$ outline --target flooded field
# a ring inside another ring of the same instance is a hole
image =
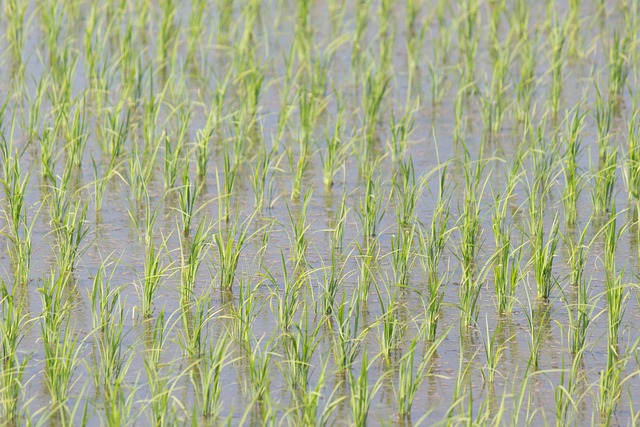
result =
[[[0,422],[4,425],[336,425],[637,425],[640,411],[640,0],[188,0],[3,0],[0,21],[0,185]]]

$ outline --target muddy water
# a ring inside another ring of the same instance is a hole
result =
[[[531,270],[518,285],[516,306],[511,316],[497,317],[490,273],[480,293],[479,328],[460,328],[458,301],[459,262],[456,257],[459,234],[453,232],[442,262],[443,274],[449,274],[438,332],[447,336],[435,353],[431,374],[417,393],[411,420],[429,425],[445,419],[456,397],[456,382],[463,384],[466,397],[452,413],[496,414],[502,411],[513,419],[514,397],[522,388],[531,405],[520,409],[520,423],[554,423],[554,392],[571,360],[567,342],[568,314],[560,288],[568,301],[576,301],[575,289],[568,285],[567,249],[561,243],[553,268],[558,284],[549,303],[535,302],[535,278]],[[87,400],[91,424],[105,419],[101,393],[93,384],[90,373],[96,356],[89,292],[98,265],[108,260],[112,286],[123,286],[123,348],[132,357],[125,384],[133,395],[132,422],[147,423],[151,396],[144,372],[145,344],[160,310],[165,310],[169,338],[163,349],[164,374],[176,380],[173,393],[180,422],[188,418],[196,397],[179,341],[181,335],[179,282],[180,244],[176,197],[164,194],[160,151],[156,173],[149,185],[150,205],[158,209],[155,240],[167,242],[163,265],[171,265],[155,300],[155,318],[147,322],[140,320],[137,287],[144,270],[144,238],[133,217],[144,223],[144,209],[131,199],[126,161],[108,185],[99,216],[91,203],[92,157],[104,168],[106,163],[96,139],[98,123],[92,117],[88,142],[75,185],[89,202],[90,231],[73,275],[75,285],[72,323],[82,345],[70,405]],[[330,395],[341,400],[330,420],[339,426],[350,424],[349,389],[344,376],[334,371],[332,327],[322,318],[320,300],[324,267],[331,262],[330,232],[344,192],[348,206],[342,257],[344,272],[340,287],[348,301],[358,289],[359,258],[356,249],[363,239],[357,214],[364,189],[356,156],[349,155],[332,188],[323,187],[321,155],[325,132],[332,133],[336,112],[335,90],[339,90],[346,102],[346,138],[356,134],[362,122],[361,83],[356,83],[351,66],[351,42],[338,47],[329,68],[328,107],[313,135],[317,149],[303,178],[303,191],[314,190],[307,214],[309,287],[300,295],[309,308],[309,328],[321,322],[309,388],[317,384],[323,361],[328,360],[321,408],[328,404]],[[216,251],[209,247],[196,282],[196,295],[207,296],[211,317],[205,334],[212,343],[232,324],[233,307],[240,306],[238,287],[243,279],[253,286],[258,307],[251,330],[253,344],[273,353],[270,392],[275,420],[289,423],[292,402],[281,369],[284,359],[273,294],[285,290],[281,257],[290,258],[292,229],[289,211],[295,220],[302,209],[301,200],[290,200],[291,176],[286,156],[267,174],[273,191],[249,228],[253,236],[242,252],[235,287],[228,293],[218,288]],[[460,82],[456,31],[451,32],[451,44],[442,66],[444,93],[441,104],[431,105],[431,79],[428,68],[437,38],[457,15],[457,5],[445,7],[443,27],[429,17],[437,2],[426,2],[418,20],[429,20],[418,66],[418,81],[411,84],[411,93],[421,100],[408,150],[418,175],[426,174],[441,163],[452,161],[445,178],[452,193],[452,225],[458,217],[464,183],[460,150],[454,146],[454,101]],[[23,170],[31,172],[26,199],[28,222],[34,221],[32,267],[24,293],[31,323],[20,346],[21,355],[33,355],[26,369],[25,411],[38,419],[50,403],[42,373],[44,354],[37,319],[42,309],[38,289],[55,264],[56,256],[46,197],[39,168],[39,147],[32,143],[21,158]],[[256,60],[264,68],[265,84],[260,95],[258,121],[262,138],[253,143],[283,151],[290,144],[295,147],[296,129],[287,131],[281,141],[275,141],[286,60],[293,38],[295,4],[282,1],[262,3],[260,24],[255,29]],[[601,421],[596,407],[600,372],[606,366],[607,324],[601,234],[592,219],[589,192],[585,187],[580,196],[578,230],[588,226],[587,241],[593,240],[585,271],[596,306],[581,371],[585,376],[577,424]],[[592,108],[596,96],[591,80],[594,70],[606,82],[606,55],[599,40],[623,21],[619,9],[600,14],[594,1],[580,6],[586,22],[579,35],[587,57],[568,60],[563,74],[562,109],[571,108],[584,97]],[[482,196],[482,228],[478,264],[485,265],[495,250],[491,226],[492,191],[498,191],[515,156],[523,128],[508,112],[500,134],[485,148],[484,157],[496,157],[487,169],[488,188]],[[381,154],[390,135],[391,110],[402,111],[410,87],[404,2],[397,2],[392,10],[395,33],[392,58],[393,80],[383,105],[377,137]],[[208,101],[229,66],[234,43],[227,44],[203,43],[198,55],[206,62],[205,75],[194,75],[185,64],[184,49],[178,49],[176,73],[183,78],[188,102]],[[244,416],[250,404],[248,365],[239,345],[232,344],[232,361],[222,369],[222,418],[230,417],[230,423],[260,423],[257,409]],[[394,166],[387,155],[378,169],[386,211],[377,230],[379,256],[375,264],[374,281],[382,291],[383,301],[394,288],[390,258],[392,236],[398,231],[391,192]],[[24,84],[22,95],[9,99],[9,111],[21,112],[40,79],[48,75],[47,50],[38,13],[31,4],[23,54]],[[617,174],[615,197],[622,231],[616,256],[619,269],[625,267],[624,282],[637,283],[637,249],[621,167]],[[383,360],[375,360],[370,367],[370,384],[381,382],[369,412],[370,425],[399,423],[394,393],[396,378]],[[399,318],[406,327],[396,355],[401,355],[423,321],[424,305],[418,294],[426,290],[424,273],[416,260],[410,279],[411,289],[399,293]],[[538,84],[533,100],[540,105],[532,120],[541,123],[550,91],[549,60],[543,5],[532,2],[531,29],[535,28]],[[211,218],[219,229],[217,176],[224,168],[220,141],[215,146],[193,224]],[[360,346],[371,356],[379,353],[381,305],[373,286],[360,312],[360,331],[370,327]],[[536,309],[550,313],[539,325],[543,333],[538,371],[527,374],[530,334],[526,313],[529,299]],[[488,6],[482,3],[475,77],[481,94],[491,77],[491,58],[487,48]],[[479,95],[466,100],[465,142],[472,158],[478,157],[483,125]],[[231,202],[241,221],[253,215],[254,200],[249,176],[253,165],[242,164]],[[623,426],[632,422],[628,399],[639,392],[636,361],[631,357],[625,368],[626,383],[612,422]],[[624,355],[638,338],[639,309],[635,289],[631,286],[618,346]],[[482,343],[487,327],[505,347],[494,384],[483,381],[485,358]],[[581,172],[588,176],[597,157],[597,129],[593,114],[587,114],[580,158]],[[313,2],[311,19],[317,51],[322,52],[332,37],[326,1]],[[524,180],[517,186],[513,204],[514,240],[524,240],[527,190]],[[417,203],[416,216],[422,224],[429,224],[437,196],[436,178],[431,180]],[[631,101],[627,93],[612,124],[615,143],[624,146]],[[545,228],[549,230],[555,211],[562,211],[563,178],[559,168],[545,214]],[[371,18],[364,40],[373,65],[378,55],[378,3],[371,5]],[[65,19],[65,36],[72,37],[79,52],[89,7],[80,5],[78,26]],[[81,96],[89,86],[85,59],[80,53],[72,86],[73,96]],[[137,40],[142,63],[149,63],[155,55],[155,23],[146,44]],[[341,26],[344,33],[355,31],[355,4],[346,2]],[[189,127],[189,142],[205,125],[206,115],[196,106]],[[0,256],[3,280],[12,284],[11,264],[5,251]],[[7,94],[12,89],[10,61],[5,59],[2,69]],[[52,103],[45,98],[39,127],[52,118]],[[179,7],[174,22],[187,25],[191,9]],[[119,91],[119,75],[114,70],[111,82],[113,103]],[[27,131],[18,125],[14,135],[19,144],[26,144]],[[170,107],[163,106],[156,131],[162,132]],[[516,60],[509,70],[511,86],[518,82],[518,65]],[[210,4],[205,17],[213,22],[219,14],[214,4]],[[116,47],[108,41],[109,63],[117,60]],[[220,130],[221,140],[230,137],[234,127],[226,125]],[[554,8],[561,17],[569,6],[558,1]],[[508,33],[508,19],[502,18],[499,35]],[[163,77],[157,73],[153,88],[158,93]],[[222,115],[233,114],[234,102],[227,103]],[[236,4],[233,21],[241,22],[240,5]],[[552,139],[553,124],[547,119],[546,137]],[[153,4],[150,11],[159,23],[160,10]],[[64,155],[59,156],[56,172],[62,174]],[[360,369],[362,350],[353,369],[356,376]],[[526,176],[532,177],[530,159],[526,159]],[[629,83],[636,90],[637,81],[632,72]],[[471,365],[462,378],[461,363]],[[130,137],[125,148],[129,151],[134,143]],[[506,97],[515,102],[513,88]],[[267,270],[276,283],[266,281]],[[151,89],[144,84],[144,99]],[[5,114],[5,134],[10,125]]]

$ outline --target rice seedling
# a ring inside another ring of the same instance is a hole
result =
[[[547,241],[548,242],[544,243],[544,232],[541,219],[537,220],[537,225],[534,233],[535,245],[532,249],[533,267],[536,281],[538,298],[548,301],[556,281],[553,275],[553,262],[556,255],[556,251],[559,240],[559,220],[555,215]]]
[[[518,283],[521,279],[522,245],[513,248],[512,240],[513,240],[511,227],[506,222],[508,204],[512,197],[516,182],[516,173],[518,166],[509,174],[506,193],[502,198],[499,192],[496,199],[494,212],[492,218],[492,226],[494,233],[496,247],[496,251],[492,258],[494,262],[493,273],[494,271],[494,282],[498,312],[502,314],[510,314],[513,308]]]
[[[221,411],[221,397],[222,393],[221,376],[222,369],[228,364],[230,342],[224,335],[217,338],[215,345],[210,342],[190,373],[190,378],[194,386],[197,402],[198,410],[203,420],[216,423]]]
[[[70,284],[66,275],[53,272],[49,276],[44,278],[39,291],[41,296],[43,310],[40,321],[41,336],[44,348],[44,375],[45,383],[54,407],[60,408],[63,415],[74,383],[74,375],[79,365],[81,344],[71,322],[71,315],[72,303],[65,295]]]
[[[502,0],[380,0],[329,0],[326,6],[310,0],[153,2],[5,0],[1,29],[6,54],[0,60],[0,193],[0,367],[0,425],[252,424],[259,425],[401,424],[450,425],[634,424],[637,418],[634,320],[640,307],[635,302],[640,211],[638,142],[638,1],[626,1],[612,9],[606,2]],[[460,327],[456,340],[449,332],[455,323]]]
[[[640,200],[640,114],[640,110],[634,105],[631,119],[627,126],[627,154],[626,169],[627,191],[629,195],[629,201],[633,203],[635,201]]]
[[[628,359],[627,356],[621,356],[616,349],[614,344],[610,343],[607,347],[606,367],[600,373],[600,378],[598,386],[597,407],[600,413],[601,419],[606,423],[611,422],[611,417],[617,406],[621,397],[623,384],[629,377],[624,377],[625,367]]]
[[[614,30],[611,41],[611,45],[608,47],[609,97],[615,104],[619,103],[623,91],[625,87],[629,71],[629,53],[631,40],[628,34],[621,36],[617,30]]]
[[[416,182],[413,160],[410,158],[406,161],[402,161],[399,165],[395,178],[394,189],[394,197],[396,204],[396,215],[399,228],[410,228],[415,216],[415,207],[420,197],[422,190],[422,182]]]
[[[343,138],[344,118],[345,114],[344,109],[340,109],[338,113],[332,135],[325,134],[326,146],[326,154],[321,156],[323,175],[323,183],[326,188],[331,188],[334,183],[334,177],[338,171],[343,165],[347,155],[348,145],[343,142]]]
[[[140,306],[140,313],[143,318],[149,318],[153,315],[154,303],[158,290],[162,284],[162,281],[170,267],[169,265],[163,265],[162,260],[162,249],[166,247],[166,239],[161,243],[160,248],[157,248],[153,234],[153,228],[149,232],[150,238],[145,247],[144,272],[137,289],[139,294]]]
[[[0,366],[0,419],[7,424],[19,422],[21,415],[20,400],[24,383],[24,374],[31,355],[21,355],[18,348],[25,335],[25,329],[28,325],[28,321],[21,306],[22,302],[16,295],[9,291],[4,281],[0,281],[0,287],[2,322],[0,322],[0,330],[2,337],[0,350],[2,357],[2,362]]]
[[[220,289],[227,290],[231,289],[234,283],[241,253],[251,236],[249,233],[249,227],[251,223],[251,217],[241,223],[236,217],[228,226],[218,225],[219,229],[213,233],[213,241],[217,256],[217,267],[218,272]]]
[[[363,237],[366,239],[375,237],[378,227],[384,216],[386,207],[383,205],[385,196],[380,189],[380,179],[369,176],[366,180],[364,192],[360,202],[359,208],[356,212],[360,220]]]
[[[252,346],[252,350],[248,352],[248,357],[249,373],[250,377],[249,384],[251,388],[252,400],[258,404],[264,404],[266,405],[269,400],[270,385],[272,380],[270,373],[270,366],[273,354],[269,351],[263,351],[260,346],[259,342]]]
[[[309,328],[308,312],[304,307],[301,322],[293,325],[290,331],[283,337],[284,357],[281,367],[285,381],[295,407],[301,413],[298,417],[300,422],[305,425],[312,425],[316,418],[318,390],[309,390],[313,366],[313,356],[319,343],[318,335],[320,324],[313,328]],[[324,375],[322,371],[319,382],[321,387]]]
[[[2,232],[9,238],[9,246],[8,251],[13,270],[14,282],[18,285],[25,285],[29,278],[32,248],[32,238],[34,222],[28,225],[25,201],[26,190],[29,179],[28,173],[23,177],[19,160],[10,142],[3,138],[2,145],[0,145],[0,152],[3,162],[3,176],[1,181],[4,197],[4,206],[2,210],[9,228],[8,232]]]
[[[54,188],[50,205],[50,209],[55,239],[55,245],[58,258],[58,263],[61,274],[70,274],[75,268],[76,262],[78,258],[86,248],[82,247],[83,242],[90,230],[87,219],[86,220],[88,205],[87,201],[83,203],[78,199],[75,203],[69,200],[65,190],[60,188]]]
[[[579,105],[571,117],[571,120],[567,115],[565,136],[566,146],[563,167],[565,182],[565,187],[563,191],[563,203],[565,215],[565,224],[570,227],[575,226],[578,218],[578,202],[581,190],[581,178],[578,168],[578,156],[581,150],[581,135],[584,125],[585,112],[581,112],[581,106]]]
[[[421,330],[411,341],[405,353],[400,360],[398,370],[398,385],[394,389],[398,410],[398,416],[410,421],[411,417],[412,407],[416,396],[422,385],[427,379],[433,358],[438,348],[449,333],[444,333],[435,341],[430,343],[426,351],[419,360],[416,367],[416,353],[418,348],[419,340],[424,334],[424,330]]]
[[[361,350],[361,342],[368,332],[367,328],[360,331],[360,307],[359,300],[355,294],[350,301],[346,301],[346,295],[343,293],[342,299],[332,311],[332,319],[335,324],[335,332],[332,336],[333,352],[335,364],[338,373],[345,374],[349,372]]]
[[[489,333],[488,318],[485,318],[486,334],[481,335],[486,361],[486,370],[482,372],[484,380],[490,384],[494,382],[497,371],[498,364],[502,356],[505,349],[505,342],[499,342],[498,334],[499,330],[497,329],[491,334]]]
[[[381,381],[384,377],[382,376],[370,386],[369,373],[371,366],[375,359],[369,362],[366,350],[363,353],[360,372],[357,376],[352,367],[348,372],[349,383],[351,390],[350,399],[351,415],[352,417],[351,422],[356,426],[366,426],[370,408],[374,397],[382,384]]]
[[[557,16],[553,16],[552,20],[552,24],[549,41],[550,59],[549,59],[551,78],[551,99],[550,99],[552,118],[555,120],[558,116],[563,85],[563,71],[565,60],[565,49],[567,37],[567,30],[568,26],[567,22],[561,23]]]
[[[11,49],[12,54],[16,62],[20,62],[22,57],[22,51],[24,44],[24,31],[25,17],[28,5],[16,0],[11,0],[4,4],[4,12],[7,20],[6,35],[5,37]]]
[[[290,209],[288,207],[288,212],[291,225],[292,234],[291,238],[292,242],[292,253],[291,257],[296,269],[303,268],[306,264],[306,254],[309,243],[309,239],[307,235],[310,225],[307,221],[307,212],[314,193],[309,189],[305,194],[302,205],[297,213],[297,218],[294,217]]]

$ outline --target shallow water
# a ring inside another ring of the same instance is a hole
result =
[[[508,316],[497,316],[491,270],[481,286],[478,327],[461,327],[458,291],[462,271],[457,256],[459,233],[453,230],[440,267],[448,276],[438,333],[446,335],[431,361],[430,375],[418,391],[409,420],[399,420],[394,392],[397,362],[424,321],[426,280],[418,259],[413,262],[408,290],[395,287],[391,262],[391,243],[398,230],[393,193],[394,166],[388,148],[392,112],[404,112],[409,82],[405,2],[395,2],[391,19],[394,32],[391,87],[383,101],[374,150],[382,159],[375,172],[385,210],[376,235],[378,252],[368,297],[360,307],[359,332],[365,331],[352,372],[358,376],[365,348],[370,360],[369,385],[380,383],[369,410],[369,425],[403,425],[445,422],[462,423],[468,414],[484,423],[503,413],[503,423],[514,419],[515,396],[523,388],[529,407],[520,407],[518,424],[554,423],[554,394],[571,362],[567,339],[567,302],[576,301],[576,289],[568,284],[568,249],[561,238],[553,270],[557,283],[549,302],[536,301],[535,277],[530,267],[518,285],[514,311]],[[301,290],[295,321],[304,322],[302,306],[307,306],[307,332],[319,329],[307,389],[315,387],[327,362],[320,408],[327,408],[332,398],[339,402],[328,420],[337,425],[351,425],[349,380],[336,370],[333,354],[334,326],[322,314],[323,268],[331,263],[331,234],[344,192],[348,211],[340,260],[345,264],[338,297],[349,301],[360,288],[358,245],[364,245],[358,214],[365,187],[354,151],[348,155],[331,188],[323,186],[321,153],[325,152],[324,134],[332,135],[339,90],[345,103],[344,140],[361,132],[363,76],[357,84],[352,65],[352,37],[347,36],[335,52],[328,69],[327,106],[313,132],[313,149],[299,200],[291,200],[291,173],[286,154],[266,174],[273,191],[266,196],[265,207],[254,214],[254,197],[250,175],[257,162],[253,156],[261,144],[282,154],[291,146],[297,157],[298,112],[295,108],[281,141],[276,141],[286,63],[294,39],[296,3],[277,1],[260,3],[260,18],[254,31],[255,60],[264,71],[255,132],[247,128],[249,160],[240,164],[231,204],[240,221],[250,218],[250,239],[242,251],[233,289],[224,292],[218,285],[218,254],[210,245],[195,282],[195,297],[205,297],[210,316],[205,332],[205,342],[213,343],[234,325],[241,283],[251,283],[257,310],[251,326],[251,345],[271,352],[269,402],[275,423],[296,424],[295,409],[285,378],[286,363],[283,334],[276,320],[276,294],[284,294],[284,257],[288,276],[292,278],[292,220],[299,218],[304,192],[313,191],[307,214],[307,282]],[[93,3],[79,1],[76,17],[61,7],[62,40],[71,40],[71,58],[77,58],[71,92],[74,100],[87,95],[89,134],[80,169],[73,170],[75,196],[87,201],[89,231],[73,274],[71,327],[81,343],[69,407],[87,402],[89,424],[105,423],[104,392],[94,385],[91,372],[96,365],[98,332],[93,331],[90,292],[94,275],[105,260],[111,288],[122,285],[124,351],[132,358],[123,385],[132,398],[130,423],[149,424],[152,395],[144,369],[148,339],[162,309],[169,334],[162,351],[162,373],[172,380],[172,403],[178,423],[185,423],[197,410],[192,363],[181,348],[180,258],[181,242],[177,195],[165,191],[162,174],[165,150],[162,144],[148,188],[150,206],[158,211],[154,237],[158,245],[164,241],[162,264],[169,267],[154,301],[154,318],[141,320],[137,287],[145,270],[144,203],[132,200],[127,158],[139,141],[142,121],[135,104],[147,101],[151,90],[146,72],[139,96],[129,95],[133,129],[127,138],[118,172],[108,183],[100,213],[94,210],[92,157],[104,172],[109,161],[98,143],[102,117],[96,117],[84,48],[84,29]],[[9,54],[2,60],[3,90],[9,97],[3,127],[5,136],[9,135],[11,113],[19,118],[13,130],[14,146],[26,148],[19,162],[30,175],[26,194],[27,224],[33,222],[33,251],[28,283],[20,289],[29,321],[19,348],[22,358],[31,355],[25,373],[23,412],[35,420],[46,420],[50,399],[43,375],[45,354],[40,335],[42,304],[38,289],[56,266],[56,248],[49,213],[50,193],[40,173],[40,147],[37,141],[28,144],[29,103],[41,78],[51,76],[40,11],[30,3],[22,52],[23,84],[16,87]],[[438,36],[460,16],[459,4],[446,4],[442,27],[434,15],[440,1],[423,3],[417,20],[427,26],[411,95],[421,100],[406,157],[412,159],[416,176],[425,175],[449,160],[445,180],[451,193],[452,227],[458,219],[463,200],[464,178],[461,147],[454,144],[455,99],[460,83],[457,31],[452,30],[449,50],[440,69],[444,76],[444,94],[439,105],[431,105],[431,77],[428,70]],[[180,30],[174,68],[168,77],[158,70],[153,73],[153,92],[158,95],[168,79],[180,93],[168,93],[155,126],[158,137],[165,130],[171,139],[178,134],[174,106],[192,107],[187,139],[191,144],[206,122],[206,110],[232,62],[239,36],[220,42],[216,25],[207,26],[198,46],[199,76],[186,60],[186,33],[192,9],[179,5],[173,23]],[[636,356],[640,310],[635,292],[638,281],[638,246],[623,173],[626,148],[626,127],[638,81],[635,66],[629,74],[628,87],[610,127],[613,143],[620,147],[615,193],[619,229],[623,229],[615,257],[629,290],[619,341],[619,353],[628,357],[622,394],[610,423],[620,425],[634,424],[634,397],[640,389]],[[596,1],[580,4],[582,57],[565,56],[560,115],[584,98],[588,107],[579,162],[586,181],[598,160],[594,75],[606,86],[608,59],[601,40],[609,40],[612,29],[624,27],[623,6],[600,11]],[[575,424],[602,423],[596,406],[600,373],[607,361],[607,324],[601,226],[593,220],[588,181],[580,196],[577,231],[587,227],[586,242],[593,240],[584,269],[596,306],[580,371],[584,375]],[[500,131],[484,148],[487,186],[481,198],[478,268],[488,264],[495,250],[491,218],[494,192],[503,187],[524,132],[510,108]],[[220,419],[235,425],[268,423],[251,397],[247,351],[234,340],[221,373],[222,390]],[[216,132],[205,183],[199,196],[191,231],[202,221],[211,221],[214,232],[226,226],[218,217],[224,163],[223,146],[235,136],[232,121],[240,96],[230,89],[222,113],[224,123]],[[488,35],[490,5],[480,4],[475,76],[478,92],[466,99],[464,139],[471,159],[477,159],[483,139],[481,96],[492,77]],[[542,123],[551,86],[545,6],[531,1],[530,28],[537,53],[534,124]],[[158,4],[149,4],[150,23],[145,42],[137,22],[140,5],[127,1],[128,12],[118,24],[121,38],[130,22],[135,28],[132,45],[143,66],[156,66],[156,44],[162,12]],[[399,299],[398,318],[405,328],[390,366],[379,356],[382,312],[380,294],[385,305],[392,294]],[[104,42],[109,86],[104,102],[117,103],[122,87],[118,40],[104,36],[107,13],[99,15],[97,39]],[[310,14],[314,46],[319,56],[332,40],[327,1],[314,1]],[[527,180],[523,178],[516,187],[509,217],[515,242],[526,242]],[[528,372],[530,333],[525,310],[550,311],[538,326],[543,330],[538,371]],[[484,382],[486,358],[483,344],[488,329],[505,348],[494,383]],[[380,3],[373,3],[364,40],[365,62],[377,66]],[[556,211],[562,219],[564,178],[557,164],[545,215],[545,233],[550,229]],[[415,220],[429,225],[438,194],[436,173],[416,203]],[[355,1],[345,3],[340,35],[355,32]],[[55,118],[56,104],[44,96],[36,132]],[[515,59],[509,69],[507,100],[514,103],[520,60]],[[11,261],[5,251],[0,254],[0,270],[6,283],[13,284]],[[500,23],[498,35],[504,40],[515,3],[508,1]],[[205,22],[215,22],[220,13],[217,4],[205,7]],[[235,2],[233,20],[242,30],[245,17],[242,5]],[[60,139],[55,172],[62,175],[66,156]],[[569,10],[566,2],[550,2],[560,18]],[[546,117],[545,139],[553,139],[554,122]],[[528,179],[533,175],[530,157],[522,165]],[[191,163],[188,173],[195,182],[195,163]],[[6,233],[0,236],[0,243],[10,246]],[[430,345],[421,340],[419,355]],[[523,263],[528,264],[530,253],[525,249]],[[573,233],[561,225],[562,234]]]

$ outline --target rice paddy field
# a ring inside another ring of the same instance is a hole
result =
[[[0,425],[184,425],[370,426],[493,425],[638,425],[640,417],[640,0],[1,0],[0,31]]]

